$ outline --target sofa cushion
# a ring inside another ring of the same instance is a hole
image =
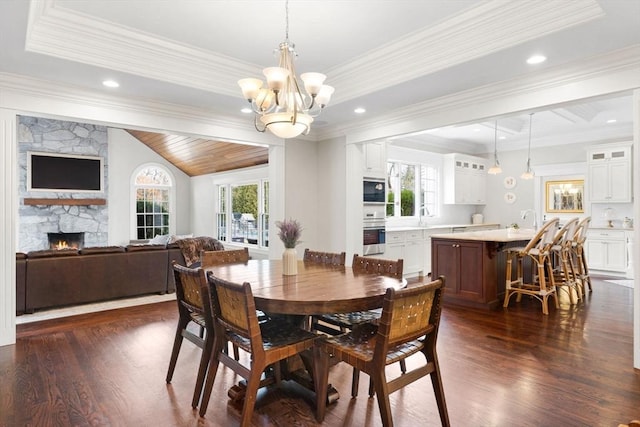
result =
[[[143,244],[141,245],[127,245],[126,247],[126,251],[129,252],[147,251],[160,250],[164,250],[167,248],[163,245],[159,245]]]
[[[27,257],[31,259],[39,258],[52,257],[56,257],[75,256],[79,255],[79,251],[77,249],[73,249],[53,249],[45,250],[31,251],[27,253]]]
[[[110,253],[125,252],[125,248],[121,246],[104,246],[102,247],[87,247],[80,250],[80,255],[93,254]]]

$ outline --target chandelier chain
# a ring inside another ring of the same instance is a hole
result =
[[[285,3],[285,15],[286,19],[285,34],[285,39],[288,43],[289,41],[289,4],[288,0],[286,0]]]

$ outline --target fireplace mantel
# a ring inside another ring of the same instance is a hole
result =
[[[65,205],[78,206],[101,205],[106,205],[106,199],[102,198],[83,198],[79,199],[63,198],[24,198],[23,201],[24,205]]]

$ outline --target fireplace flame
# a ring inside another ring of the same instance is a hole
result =
[[[58,241],[58,243],[54,245],[54,249],[60,250],[63,249],[68,249],[70,248],[67,242],[65,241]]]

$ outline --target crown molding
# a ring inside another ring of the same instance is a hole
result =
[[[400,108],[392,112],[330,129],[319,129],[318,139],[327,139],[348,134],[350,142],[360,142],[377,138],[391,137],[443,126],[481,120],[518,111],[525,111],[570,101],[617,92],[640,88],[640,43],[629,47],[550,69],[505,81],[479,87]],[[597,78],[606,81],[606,86],[592,84]],[[489,110],[481,107],[492,103],[500,105]],[[473,116],[460,116],[465,111],[472,111]],[[369,136],[373,128],[378,134],[374,137]]]
[[[572,2],[554,2],[552,7],[547,2],[515,1],[494,0],[482,4],[429,28],[415,32],[362,55],[349,63],[326,71],[335,87],[340,87],[331,102],[335,105],[340,102],[380,90],[381,81],[389,87],[469,61],[556,32],[602,17],[604,13],[595,0],[583,0]]]
[[[532,2],[492,0],[471,8],[434,26],[405,36],[360,56],[355,60],[327,71],[335,87],[339,88],[331,102],[335,104],[380,90],[382,81],[388,87],[520,44],[540,36],[558,31],[596,19],[604,13],[595,0],[578,0],[570,2],[557,2],[551,7],[545,2]],[[153,79],[236,97],[238,90],[234,76],[259,75],[262,67],[209,51],[192,47],[62,7],[53,0],[31,1],[25,50],[99,67],[103,67]]]
[[[54,0],[31,1],[25,47],[27,51],[48,55],[68,60],[129,73],[153,79],[236,97],[239,92],[235,80],[230,81],[229,76],[253,75],[260,72],[260,68],[252,64],[242,62],[230,57],[185,45],[147,33],[116,24],[58,6]]]
[[[257,133],[251,123],[233,116],[226,116],[212,111],[181,105],[109,95],[100,92],[24,76],[7,73],[0,73],[0,109],[11,109],[23,114],[36,114],[46,117],[62,119],[79,119],[98,124],[144,130],[156,131],[160,130],[184,133],[196,136],[210,137],[214,136],[228,142],[253,143],[261,145],[280,145],[283,141],[268,133]]]

